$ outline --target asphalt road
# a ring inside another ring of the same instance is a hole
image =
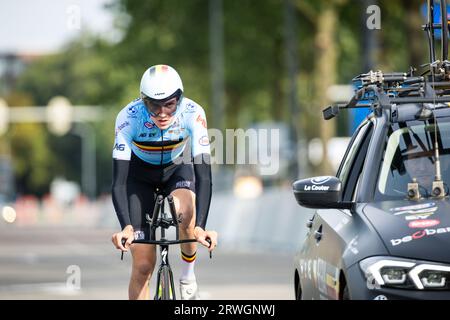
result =
[[[120,261],[120,253],[111,245],[110,238],[113,230],[77,228],[36,228],[19,228],[12,225],[8,226],[2,225],[0,229],[0,299],[127,299],[127,289],[131,263],[130,254],[126,254],[124,261]],[[218,247],[211,260],[206,250],[200,249],[196,266],[196,273],[199,285],[201,298],[210,300],[249,299],[264,300],[293,299],[292,270],[293,255],[288,253],[244,251],[236,252]],[[177,282],[179,273],[179,248],[173,247],[169,257]],[[154,282],[152,282],[150,295],[154,294]]]

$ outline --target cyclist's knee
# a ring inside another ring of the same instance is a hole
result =
[[[195,221],[195,216],[194,211],[195,213],[194,205],[190,203],[184,203],[180,205],[180,209],[178,212],[179,215],[181,215],[181,219],[180,228],[185,229],[190,229],[194,227]]]
[[[189,231],[190,229],[192,232],[195,226],[195,217],[192,215],[190,215],[190,219],[188,218],[183,218],[179,226],[179,227],[185,231]]]
[[[181,215],[182,220],[181,220],[180,228],[188,229],[192,227],[195,222],[193,218],[195,215],[195,194],[191,190],[183,189],[177,189],[172,192],[174,199],[176,210],[179,215]]]
[[[139,275],[147,277],[148,276],[153,272],[155,266],[155,262],[154,260],[142,259],[135,259],[137,260],[133,262],[133,266],[132,267]]]
[[[140,244],[133,244],[132,247],[132,252],[133,260],[132,267],[134,271],[141,275],[146,276],[150,275],[154,268],[156,261],[156,255],[155,248],[149,248],[148,245]]]

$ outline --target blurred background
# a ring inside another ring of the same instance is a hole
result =
[[[292,254],[306,234],[304,224],[311,212],[297,206],[290,187],[296,179],[316,175],[335,174],[352,132],[368,111],[343,113],[331,121],[323,122],[321,110],[333,102],[346,102],[352,93],[350,82],[355,75],[371,70],[404,71],[428,61],[426,36],[421,27],[425,20],[421,0],[188,0],[68,0],[0,1],[0,129],[0,299],[56,298],[125,299],[130,259],[121,262],[109,239],[119,227],[110,196],[115,117],[123,107],[139,95],[139,81],[145,69],[154,64],[169,64],[179,72],[184,82],[185,95],[205,107],[209,129],[280,129],[279,171],[271,175],[262,175],[260,165],[225,164],[213,166],[214,189],[208,225],[220,233],[220,244],[212,261],[201,256],[198,271],[205,299],[293,299]],[[69,266],[79,266],[82,285],[74,289],[66,284],[74,269]],[[250,146],[245,152],[258,152]]]

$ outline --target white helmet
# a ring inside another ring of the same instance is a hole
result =
[[[166,100],[175,96],[180,97],[183,92],[183,86],[182,81],[179,75],[176,70],[171,67],[167,65],[155,65],[146,70],[143,75],[141,80],[140,87],[141,96],[142,95],[153,100]]]

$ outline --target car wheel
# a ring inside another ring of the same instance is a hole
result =
[[[347,285],[345,285],[343,291],[342,296],[342,300],[350,300],[349,290],[348,289]]]
[[[300,283],[299,281],[297,287],[296,291],[296,295],[295,299],[298,300],[302,300],[302,292],[300,284]]]

